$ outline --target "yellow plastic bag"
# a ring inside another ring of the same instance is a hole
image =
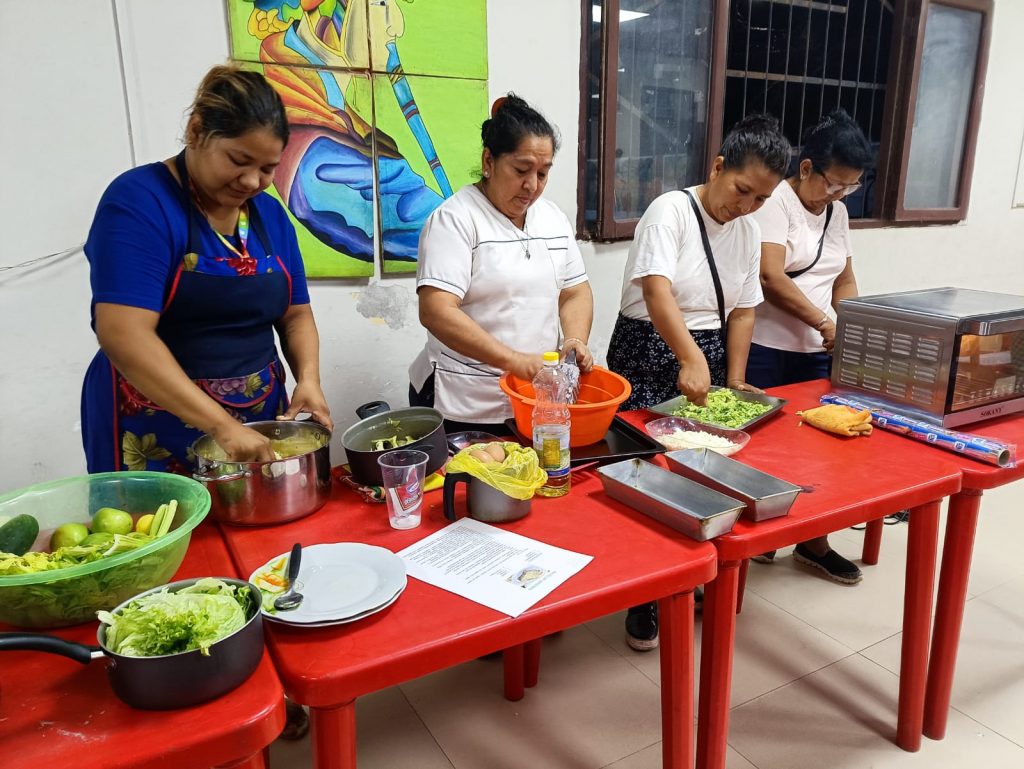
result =
[[[445,473],[463,472],[501,491],[508,496],[520,500],[530,499],[547,480],[547,474],[539,465],[539,460],[534,450],[512,442],[495,442],[497,443],[471,445],[461,450],[450,460]],[[494,460],[485,463],[478,458],[481,450],[488,450],[498,445],[505,451],[505,459],[501,462]]]

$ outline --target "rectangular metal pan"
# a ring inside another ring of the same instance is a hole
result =
[[[750,402],[762,403],[771,407],[768,411],[740,425],[734,427],[730,426],[731,429],[747,430],[751,427],[770,418],[779,412],[787,402],[787,400],[768,395],[736,390],[732,390],[737,399]],[[650,411],[675,417],[675,411],[688,400],[684,396],[679,396],[651,407]],[[715,386],[711,386],[711,391],[730,389]],[[698,422],[705,421],[690,417],[685,417]],[[708,424],[717,424],[709,422],[704,422]]]
[[[672,471],[703,485],[746,503],[745,519],[757,522],[786,515],[802,488],[727,457],[706,449],[671,451],[665,454],[669,467]]]
[[[744,508],[743,503],[640,459],[632,459],[602,467],[597,470],[608,495],[695,540],[705,541],[730,531]]]

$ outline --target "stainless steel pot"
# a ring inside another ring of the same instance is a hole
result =
[[[452,522],[458,517],[455,507],[455,491],[457,484],[463,482],[467,484],[466,502],[469,516],[480,521],[490,523],[500,523],[513,521],[525,517],[530,511],[532,499],[519,500],[507,495],[499,489],[467,473],[456,473],[448,472],[445,477],[443,492],[443,508],[445,517]]]
[[[263,525],[284,523],[304,517],[320,509],[329,498],[332,480],[329,452],[331,433],[326,427],[312,421],[263,421],[245,425],[275,441],[297,438],[311,439],[318,448],[300,455],[267,462],[237,462],[215,458],[224,455],[211,436],[205,435],[192,445],[198,469],[193,477],[207,488],[211,496],[211,516],[218,521],[239,525]]]
[[[445,465],[449,452],[441,411],[426,407],[411,407],[391,410],[386,402],[376,401],[356,408],[361,421],[351,426],[342,434],[341,441],[346,454],[353,479],[361,484],[369,486],[382,486],[381,471],[377,461],[380,455],[392,449],[373,449],[374,442],[395,437],[410,437],[413,441],[399,448],[420,450],[428,454],[427,475],[435,472]]]
[[[258,666],[264,650],[260,597],[258,589],[246,581],[220,577],[223,582],[250,589],[250,599],[246,611],[246,625],[210,646],[208,657],[197,650],[154,657],[134,657],[115,653],[106,646],[105,639],[108,625],[101,623],[97,631],[98,647],[71,642],[55,636],[25,633],[0,633],[0,650],[32,650],[62,655],[84,664],[105,657],[110,659],[107,670],[112,689],[121,700],[137,708],[161,710],[188,707],[213,699],[241,685]],[[142,592],[119,605],[111,613],[118,614],[131,602],[143,596],[166,589],[173,592],[193,584],[199,579],[187,579]]]

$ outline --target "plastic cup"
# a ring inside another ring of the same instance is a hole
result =
[[[411,449],[399,449],[384,453],[377,458],[381,471],[390,525],[396,529],[409,529],[420,525],[423,493],[423,487],[428,456],[425,452]]]

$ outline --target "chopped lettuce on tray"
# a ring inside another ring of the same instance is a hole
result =
[[[709,391],[705,406],[698,406],[685,400],[672,413],[676,416],[730,428],[737,428],[769,411],[771,406],[761,403],[741,400],[729,389]]]

